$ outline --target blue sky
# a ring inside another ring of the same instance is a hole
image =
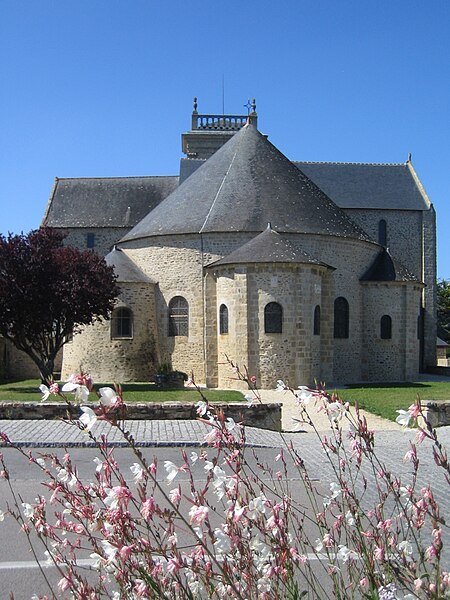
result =
[[[446,0],[271,0],[226,1],[204,0],[0,0],[0,169],[0,233],[28,231],[39,226],[55,177],[112,176],[177,174],[181,152],[180,133],[189,129],[193,95],[198,97],[199,112],[222,113],[222,79],[224,83],[225,113],[240,114],[247,99],[256,97],[260,128],[287,157],[298,160],[402,163],[411,151],[413,163],[436,209],[438,222],[438,276],[450,279],[450,167],[450,2]]]

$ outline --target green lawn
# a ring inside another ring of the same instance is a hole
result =
[[[446,400],[450,401],[450,382],[433,382],[428,382],[407,383],[389,384],[372,384],[365,386],[350,386],[345,389],[340,389],[336,391],[343,400],[348,401],[353,405],[357,400],[359,407],[372,413],[394,421],[397,415],[396,410],[401,409],[406,409],[419,397],[421,401],[434,400]]]
[[[176,401],[194,403],[200,399],[199,393],[194,389],[189,388],[166,390],[156,388],[155,384],[147,383],[131,383],[122,385],[124,402],[172,402]],[[30,401],[39,402],[41,399],[41,393],[39,389],[40,380],[26,380],[18,382],[12,382],[0,385],[0,401]],[[243,394],[238,391],[204,390],[203,393],[210,402],[238,402],[244,400]],[[111,387],[109,384],[96,384],[97,389],[104,386]],[[91,394],[90,400],[95,401],[97,396]],[[53,399],[57,400],[56,396],[50,396],[49,401]],[[73,394],[68,394],[69,400]]]

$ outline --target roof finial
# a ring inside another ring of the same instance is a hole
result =
[[[252,105],[249,98],[247,102],[244,106],[246,109],[247,107],[247,113],[249,116],[250,112],[251,107],[252,109]]]
[[[197,97],[194,97],[193,102],[193,113],[197,113]]]
[[[412,155],[410,151],[408,154],[408,157],[407,162],[410,163],[412,159]]]
[[[271,222],[268,222],[267,226],[267,230],[272,230]]]
[[[256,102],[255,98],[253,98],[251,106],[252,110],[252,113],[256,113]]]

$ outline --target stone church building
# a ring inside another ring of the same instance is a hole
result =
[[[259,387],[273,387],[280,377],[294,386],[322,381],[329,385],[341,383],[414,380],[424,367],[436,364],[436,244],[435,211],[410,161],[400,164],[378,164],[301,162],[288,159],[258,130],[255,102],[248,116],[199,115],[195,100],[190,131],[183,134],[179,176],[56,179],[42,224],[64,230],[69,244],[99,252],[115,268],[121,292],[110,321],[90,326],[65,346],[62,362],[62,379],[81,367],[99,381],[149,381],[161,365],[169,364],[175,369],[194,373],[197,381],[212,387],[235,387],[225,355],[256,375]]]

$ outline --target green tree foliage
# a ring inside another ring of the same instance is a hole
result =
[[[446,340],[448,340],[450,336],[450,281],[443,279],[437,282],[437,315],[438,327],[442,329],[446,332]]]
[[[113,269],[100,257],[91,251],[81,251],[63,244],[64,235],[50,228],[41,228],[28,234],[0,236],[0,333],[31,358],[38,367],[43,381],[49,382],[52,376],[56,355],[70,336],[82,326],[88,325],[103,318],[108,319],[119,291]]]

